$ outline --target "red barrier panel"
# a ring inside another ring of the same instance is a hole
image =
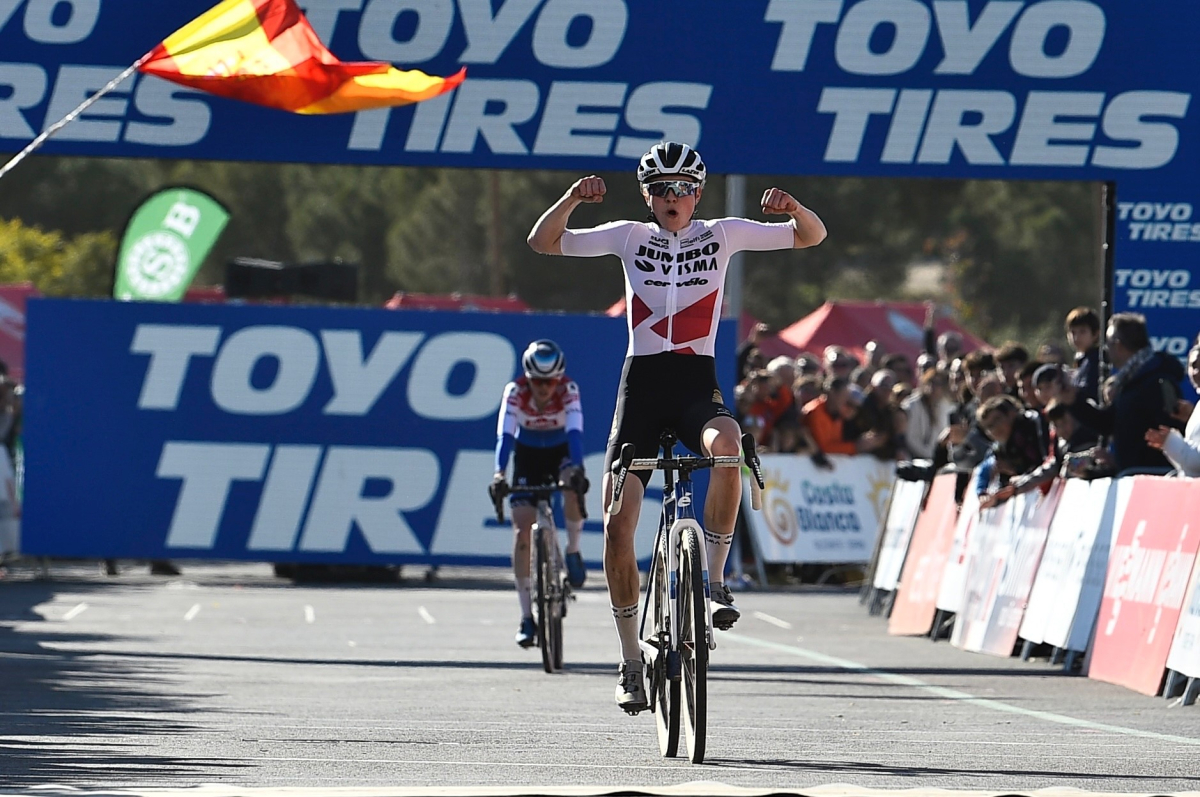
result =
[[[1160,693],[1166,662],[1200,540],[1200,483],[1190,480],[1135,476],[1133,490],[1110,558],[1088,677],[1124,686],[1150,696]]]
[[[936,612],[936,603],[945,566],[952,546],[958,510],[953,499],[957,475],[950,473],[937,476],[934,480],[924,508],[919,516],[910,542],[887,632],[893,635],[922,635],[930,632]]]

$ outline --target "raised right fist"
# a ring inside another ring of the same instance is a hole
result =
[[[571,189],[571,196],[587,203],[597,203],[602,202],[606,189],[603,179],[594,175],[590,175],[575,182]]]

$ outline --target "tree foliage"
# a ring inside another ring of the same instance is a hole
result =
[[[623,278],[615,261],[544,257],[531,252],[524,239],[540,214],[582,175],[549,171],[499,171],[37,157],[7,175],[0,193],[0,219],[9,219],[5,247],[6,254],[0,279],[31,279],[46,293],[103,295],[110,283],[116,238],[142,197],[170,185],[192,185],[213,195],[231,209],[231,221],[198,276],[198,284],[221,284],[226,261],[239,255],[296,263],[335,259],[359,264],[363,302],[380,304],[398,290],[428,292],[515,293],[535,307],[550,310],[601,311],[623,294]],[[788,324],[830,298],[901,298],[910,265],[929,261],[945,263],[951,279],[929,298],[953,305],[978,333],[1026,337],[1060,319],[1072,305],[1098,303],[1093,188],[1089,184],[977,181],[753,176],[747,179],[746,215],[759,219],[758,198],[771,185],[786,189],[823,218],[831,234],[814,250],[745,254],[744,306],[749,312],[777,325]],[[603,204],[581,206],[572,216],[571,227],[589,226],[620,218],[643,218],[646,210],[631,173],[602,173],[609,189]],[[698,211],[704,217],[726,216],[725,179],[715,175],[709,181]]]

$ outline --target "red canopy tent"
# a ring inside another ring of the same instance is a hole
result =
[[[924,322],[927,310],[925,304],[916,302],[848,302],[831,301],[779,332],[780,340],[800,350],[820,355],[826,346],[837,345],[845,347],[861,359],[865,359],[864,346],[870,340],[877,340],[888,353],[902,353],[914,360],[922,351]],[[965,352],[989,345],[965,330],[949,318],[939,317],[935,322],[935,331],[939,334],[952,330],[962,335]]]

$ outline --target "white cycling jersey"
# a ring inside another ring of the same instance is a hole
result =
[[[626,314],[629,333],[628,357],[668,352],[714,356],[717,325],[721,315],[725,278],[730,256],[737,251],[766,251],[792,248],[795,240],[791,223],[766,223],[740,218],[726,218],[711,220],[695,220],[686,228],[674,234],[651,222],[619,221],[588,229],[565,230],[560,243],[564,255],[587,257],[618,255],[624,267],[626,287]]]

